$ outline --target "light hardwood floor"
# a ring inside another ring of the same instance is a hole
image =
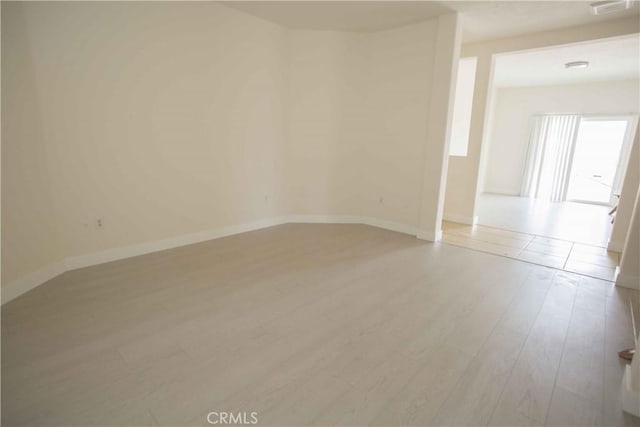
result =
[[[409,236],[360,225],[297,225],[281,226],[66,273],[2,307],[2,426],[207,425],[206,416],[210,411],[257,412],[259,425],[638,425],[640,421],[622,413],[618,394],[624,367],[615,353],[633,344],[628,301],[638,302],[638,295],[604,281],[440,243],[434,245]]]

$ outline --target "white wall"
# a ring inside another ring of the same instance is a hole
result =
[[[189,241],[182,238],[254,222],[270,223],[284,215],[366,216],[404,230],[418,230],[422,213],[435,218],[442,205],[440,194],[425,183],[440,189],[449,113],[451,80],[459,48],[459,20],[455,14],[397,29],[371,33],[292,31],[214,3],[39,2],[2,4],[3,104],[7,119],[3,124],[2,191],[2,287],[28,279],[32,285],[47,275],[38,273],[49,264],[69,260],[70,265],[90,264],[85,259],[105,259],[99,253],[136,253],[131,247],[155,248],[154,242]],[[437,236],[437,230],[430,229],[423,236]],[[96,219],[103,219],[103,228],[95,227]]]
[[[286,88],[288,66],[286,30],[214,3],[187,3],[47,2],[41,3],[3,3],[3,111],[3,187],[2,284],[8,283],[44,265],[71,256],[192,233],[279,215],[279,201],[283,198]],[[96,230],[95,219],[103,218],[104,228]]]
[[[449,160],[450,140],[453,123],[454,106],[456,90],[457,71],[460,58],[462,34],[462,16],[449,14],[438,17],[437,41],[434,62],[434,75],[431,88],[431,98],[429,108],[427,139],[421,197],[422,201],[422,207],[420,213],[420,229],[418,237],[434,241],[439,240],[442,235],[441,231],[445,201],[445,192]]]
[[[468,151],[468,145],[473,98],[477,60],[474,56],[469,58],[464,58],[460,60],[456,85],[456,92],[454,106],[450,151],[450,156],[466,156]]]
[[[425,155],[428,139],[431,92],[436,50],[436,33],[438,29],[438,20],[431,20],[424,23],[373,34],[370,40],[370,58],[364,75],[368,82],[365,103],[372,110],[366,127],[368,132],[362,152],[365,164],[362,209],[364,215],[418,227],[419,222],[425,163]]]
[[[368,123],[367,119],[369,112],[364,103],[366,80],[362,78],[367,57],[367,36],[351,33],[320,31],[292,31],[290,39],[289,130],[286,154],[287,192],[287,213],[301,215],[361,215],[362,168],[361,147]]]
[[[537,114],[600,114],[637,113],[639,108],[638,101],[640,97],[640,82],[636,80],[601,82],[572,85],[536,87],[500,88],[496,90],[494,113],[491,126],[491,132],[488,139],[489,149],[486,172],[483,190],[488,192],[515,195],[519,194],[525,165],[531,127],[532,117]]]
[[[376,33],[354,33],[319,31],[292,31],[290,44],[291,63],[289,133],[287,160],[288,213],[299,215],[362,215],[412,226],[418,225],[424,152],[437,19],[419,24]]]
[[[462,57],[478,57],[468,152],[467,157],[450,157],[446,189],[445,214],[459,218],[465,218],[470,221],[475,215],[477,194],[482,180],[483,171],[481,167],[487,157],[483,145],[490,121],[493,73],[492,64],[494,54],[524,50],[638,33],[638,22],[635,16],[591,24],[502,39],[462,45]]]
[[[24,18],[16,4],[2,3],[2,194],[2,284],[61,259],[62,249],[61,237],[58,232],[50,170],[51,147],[47,143],[46,132],[41,115],[32,55],[28,47],[28,37]]]
[[[404,27],[372,33],[355,33],[299,30],[291,32],[290,52],[289,131],[287,162],[288,213],[298,215],[362,215],[410,227],[418,227],[424,174],[424,159],[427,136],[438,19]]]
[[[618,252],[622,252],[629,233],[629,228],[636,200],[636,194],[638,190],[640,181],[640,127],[636,125],[635,133],[631,148],[626,171],[623,180],[620,197],[616,212],[615,219],[608,244],[608,249]]]
[[[622,253],[620,265],[618,269],[616,280],[616,285],[630,288],[640,290],[640,264],[638,261],[640,258],[640,188],[638,188],[635,195],[631,217],[628,226],[628,234],[625,240],[624,248]]]

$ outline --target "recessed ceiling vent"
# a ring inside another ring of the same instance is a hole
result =
[[[594,15],[602,15],[606,14],[625,10],[630,8],[632,4],[631,0],[609,0],[605,1],[601,1],[594,3],[590,4],[591,14]]]

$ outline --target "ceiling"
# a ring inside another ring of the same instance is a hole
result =
[[[454,11],[460,12],[464,17],[464,42],[472,42],[513,36],[614,19],[639,14],[640,10],[637,0],[631,9],[600,16],[592,16],[589,12],[589,4],[595,1],[461,1],[362,1],[227,1],[223,4],[289,28],[343,31],[371,31],[388,29],[421,21]]]
[[[494,84],[499,87],[532,86],[585,83],[598,81],[640,78],[640,40],[636,35],[602,41],[559,46],[544,49],[499,55],[495,59]],[[565,62],[584,61],[589,61],[589,67],[584,69],[565,69]]]
[[[373,31],[396,27],[426,20],[451,11],[444,5],[434,1],[339,1],[284,1],[280,2],[264,1],[239,1],[237,2],[224,2],[224,4],[253,15],[289,28],[300,29],[345,31]]]
[[[588,24],[630,16],[638,16],[640,12],[639,4],[635,0],[631,9],[599,16],[591,16],[589,5],[598,0],[586,1],[463,1],[459,2],[453,1],[446,2],[447,5],[464,15],[464,42],[471,42],[517,36],[524,34],[553,30],[573,26]]]

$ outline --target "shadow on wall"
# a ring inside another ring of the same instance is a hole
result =
[[[61,260],[64,249],[60,240],[57,212],[51,181],[53,156],[42,118],[43,109],[33,56],[33,47],[24,10],[20,7],[2,4],[2,141],[2,283],[6,284],[24,273],[35,271],[44,266]]]

